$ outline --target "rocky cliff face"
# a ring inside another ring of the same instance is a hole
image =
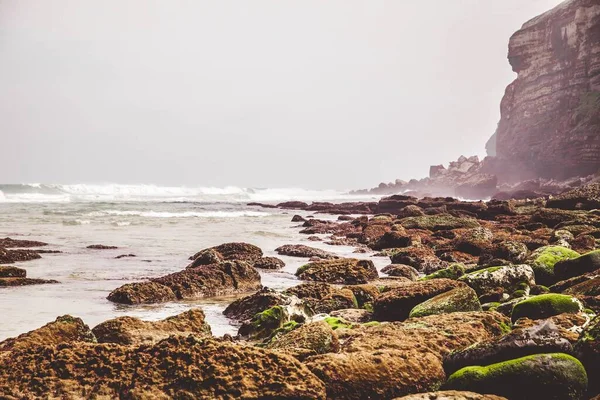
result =
[[[505,168],[495,171],[501,181],[515,181],[537,177],[563,179],[572,176],[581,176],[597,172],[600,167],[600,0],[570,0],[524,24],[510,39],[508,59],[513,69],[518,75],[517,79],[507,87],[501,106],[501,119],[495,137],[495,148],[498,159]]]

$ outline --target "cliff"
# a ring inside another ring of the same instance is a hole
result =
[[[513,69],[519,76],[508,86],[501,103],[501,118],[495,137],[496,143],[488,143],[488,148],[495,149],[497,158],[495,173],[501,182],[512,182],[532,178],[544,178],[563,179],[574,176],[582,176],[597,172],[600,167],[600,0],[569,0],[528,22],[510,38],[508,58]]]

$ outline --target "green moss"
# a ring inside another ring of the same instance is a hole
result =
[[[334,317],[327,317],[323,320],[328,324],[329,324],[332,329],[334,330],[343,328],[347,329],[352,328],[352,324],[340,318]]]
[[[511,317],[513,322],[521,318],[526,317],[532,319],[541,319],[548,318],[552,316],[564,313],[576,313],[581,312],[583,307],[579,301],[571,296],[558,294],[543,294],[529,298],[518,303],[514,306]]]
[[[466,287],[459,287],[433,297],[415,306],[409,313],[409,318],[423,317],[433,315],[457,312],[481,311],[481,306],[476,293],[473,289]]]
[[[457,280],[461,276],[465,274],[465,265],[457,263],[449,266],[449,267],[439,270],[420,279],[421,280],[441,279],[444,278]]]
[[[310,262],[309,264],[306,264],[298,268],[295,274],[297,276],[298,276],[311,267],[311,266]]]
[[[491,273],[500,269],[504,267],[500,266],[496,266],[494,267],[490,267],[474,271],[467,274],[465,275],[472,276],[486,272]]]
[[[518,290],[514,292],[513,291],[512,298],[520,298],[526,296],[526,292],[523,290]]]
[[[491,303],[486,303],[482,305],[482,309],[485,311],[492,311],[496,309],[497,307],[501,305],[501,303],[499,302],[489,302]]]
[[[376,321],[369,321],[371,322],[363,323],[362,326],[368,326],[366,327],[372,326],[376,326],[380,325],[380,322]]]
[[[535,274],[536,282],[543,285],[549,285],[557,282],[554,273],[554,267],[557,262],[579,257],[578,253],[565,247],[559,246],[545,246],[534,251],[529,258],[529,262]]]
[[[587,375],[583,366],[577,359],[569,355],[560,353],[552,353],[550,354],[538,354],[515,359],[486,366],[473,366],[462,368],[450,376],[445,386],[446,389],[464,390],[497,394],[513,399],[541,398],[546,399],[580,399],[587,388]],[[524,385],[527,381],[532,384]]]
[[[355,295],[353,293],[352,297],[352,301],[355,309],[356,308],[360,308],[358,301]]]
[[[435,215],[429,215],[413,217],[408,217],[401,220],[400,223],[404,228],[411,229],[425,229],[433,231],[438,230],[446,230],[462,228],[474,228],[480,226],[476,219],[470,218],[463,218],[457,217],[447,214],[439,214]]]
[[[506,334],[511,332],[512,331],[512,327],[511,325],[504,322],[500,322],[499,325],[499,326],[501,330],[502,334]]]
[[[363,307],[364,309],[370,312],[372,312],[374,311],[373,304],[372,302],[368,302],[363,305]]]

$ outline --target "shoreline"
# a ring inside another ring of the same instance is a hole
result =
[[[161,348],[167,360],[179,353],[238,378],[254,376],[252,384],[245,383],[240,393],[287,398],[390,398],[442,388],[520,398],[490,377],[482,390],[476,382],[462,376],[462,369],[482,365],[498,368],[530,356],[519,367],[525,375],[542,362],[551,367],[545,371],[558,384],[550,385],[533,381],[521,390],[535,398],[566,398],[565,386],[578,398],[594,391],[595,352],[580,339],[594,334],[600,308],[600,296],[596,297],[596,274],[600,274],[600,255],[596,257],[600,236],[599,185],[590,185],[547,199],[471,202],[447,198],[417,198],[401,195],[390,196],[375,203],[284,203],[277,206],[288,211],[289,227],[318,242],[355,247],[361,259],[335,254],[335,245],[313,247],[310,239],[276,249],[278,255],[309,260],[297,270],[298,284],[283,290],[264,289],[261,278],[283,267],[281,260],[248,243],[232,243],[204,249],[173,273],[114,289],[108,300],[129,304],[156,304],[162,302],[215,300],[214,294],[237,294],[223,313],[240,324],[238,335],[212,336],[201,306],[156,322],[123,316],[103,322],[91,329],[75,316],[66,316],[28,333],[0,342],[0,359],[15,369],[0,372],[0,392],[9,397],[21,392],[33,396],[51,392],[71,399],[89,393],[121,396],[132,391],[142,396],[178,396],[185,392],[196,396],[235,397],[236,389],[205,383],[200,387],[186,383],[185,379],[207,382],[201,373],[177,368],[175,381],[160,364],[150,366],[142,384],[129,381],[127,368],[117,376],[104,376],[87,365],[76,366],[76,358],[91,351],[106,351],[105,368],[114,368],[125,353],[142,357]],[[27,365],[34,356],[49,370],[17,375],[18,365]],[[255,374],[283,367],[294,369],[294,375],[257,378]],[[52,363],[61,356],[69,367],[69,387],[64,387],[65,377]],[[370,260],[376,255],[390,258],[384,274]],[[208,350],[239,354],[236,359],[215,359]],[[4,246],[39,248],[39,243],[3,241]],[[515,344],[535,331],[540,338],[524,347]],[[273,366],[257,370],[252,360],[276,360]],[[296,208],[314,214],[291,216]],[[105,246],[96,245],[96,252],[112,251]],[[338,218],[319,218],[321,211]],[[542,301],[542,309],[527,305]],[[278,382],[279,391],[272,392],[273,381]],[[570,376],[555,375],[566,368]]]

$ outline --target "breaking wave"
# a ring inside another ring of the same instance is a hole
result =
[[[375,196],[361,196],[351,195],[345,192],[332,190],[311,190],[292,188],[271,189],[267,188],[244,188],[229,186],[221,188],[211,187],[166,186],[148,185],[102,184],[74,184],[70,185],[52,184],[8,184],[0,185],[0,203],[37,203],[60,202],[150,202],[154,201],[163,202],[227,202],[231,203],[246,202],[259,202],[272,203],[292,200],[309,201],[345,201],[370,200]]]

